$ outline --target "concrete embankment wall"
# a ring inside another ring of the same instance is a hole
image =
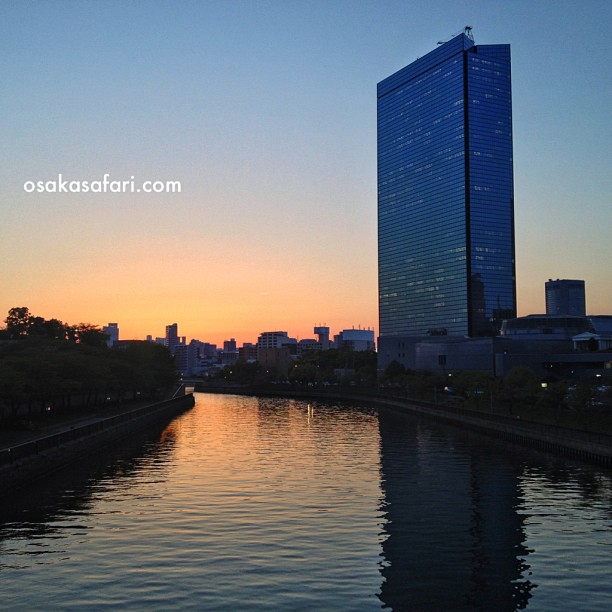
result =
[[[149,427],[169,421],[174,417],[192,407],[195,403],[193,393],[178,397],[82,425],[73,427],[60,432],[9,448],[0,450],[0,490],[4,491],[28,485],[32,481],[62,468],[77,460]]]
[[[410,404],[393,400],[380,399],[375,401],[377,405],[387,407],[397,411],[407,412],[441,420],[513,442],[517,442],[541,450],[575,458],[592,463],[612,468],[612,436],[588,431],[578,430],[498,415],[493,415],[457,408]]]
[[[407,414],[415,414],[464,427],[507,440],[561,455],[572,457],[592,463],[612,468],[612,436],[588,431],[572,429],[499,415],[489,414],[457,407],[436,405],[428,402],[409,401],[349,392],[318,392],[314,390],[293,390],[287,389],[227,388],[205,388],[197,389],[206,392],[292,397],[307,400],[335,400],[365,403]]]

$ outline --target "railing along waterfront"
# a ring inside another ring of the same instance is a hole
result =
[[[167,409],[173,407],[181,408],[187,405],[193,405],[193,398],[190,394],[157,403],[152,404],[110,417],[103,417],[93,422],[71,427],[60,432],[39,438],[7,448],[0,449],[0,467],[18,461],[87,437],[100,432],[110,430],[128,422],[141,420],[147,417],[156,418]]]

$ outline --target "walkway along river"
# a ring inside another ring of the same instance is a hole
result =
[[[106,418],[102,417],[82,420],[75,416],[75,421],[68,421],[52,434],[43,434],[28,442],[0,449],[0,488],[5,491],[18,487],[29,486],[32,480],[43,477],[90,454],[114,444],[121,439],[139,432],[160,422],[169,422],[173,417],[194,406],[193,394],[186,394],[174,398],[137,408],[127,408],[122,412]]]

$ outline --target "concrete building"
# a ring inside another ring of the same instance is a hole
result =
[[[271,331],[260,334],[258,338],[257,349],[257,360],[268,375],[273,374],[280,378],[286,378],[290,368],[298,352],[298,344],[297,339],[289,337],[287,331]]]
[[[236,340],[233,337],[232,339],[224,341],[223,350],[224,353],[227,353],[236,352],[237,350]]]
[[[300,354],[306,351],[313,350],[323,350],[320,342],[314,339],[303,339],[298,342],[298,353]],[[329,348],[329,341],[328,346]]]
[[[266,349],[271,349],[287,347],[292,355],[297,353],[297,339],[289,337],[287,331],[270,331],[268,332],[264,332],[259,335],[257,344],[258,354],[258,360],[259,358],[259,351]]]
[[[383,370],[394,360],[412,370],[426,370],[440,375],[462,370],[480,371],[493,376],[504,377],[514,366],[528,366],[543,380],[579,378],[585,375],[611,376],[612,370],[612,356],[606,336],[597,335],[590,320],[585,317],[565,317],[541,315],[529,315],[504,322],[500,337],[465,339],[450,336],[416,337],[395,338],[379,346],[378,361],[379,369]]]
[[[223,365],[231,365],[238,361],[239,357],[239,352],[237,348],[236,341],[233,337],[232,339],[224,341],[223,350],[221,356],[221,361]]]
[[[287,377],[290,369],[294,362],[296,353],[292,353],[289,345],[271,348],[259,348],[257,352],[257,360],[267,376],[272,375],[283,379]]]
[[[345,329],[334,337],[335,344],[337,348],[347,348],[356,351],[374,351],[376,347],[374,330],[368,329]]]
[[[331,348],[330,341],[330,328],[326,326],[314,326],[314,334],[318,337],[318,341],[321,350],[327,350]]]
[[[257,345],[252,343],[245,342],[242,347],[239,348],[239,359],[248,362],[253,362],[257,361]]]
[[[500,336],[508,338],[515,337],[532,340],[557,340],[570,341],[575,335],[587,332],[595,333],[591,320],[584,316],[574,316],[548,315],[529,315],[509,320],[503,322],[500,332]]]
[[[119,340],[119,331],[118,324],[109,322],[107,326],[103,326],[102,332],[108,336],[107,342],[107,346],[111,347],[116,344]]]

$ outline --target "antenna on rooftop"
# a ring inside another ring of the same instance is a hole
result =
[[[444,44],[453,38],[463,33],[470,41],[474,42],[474,38],[472,32],[472,26],[465,25],[464,29],[454,33],[449,39],[445,40],[441,40],[437,42],[438,46]]]

